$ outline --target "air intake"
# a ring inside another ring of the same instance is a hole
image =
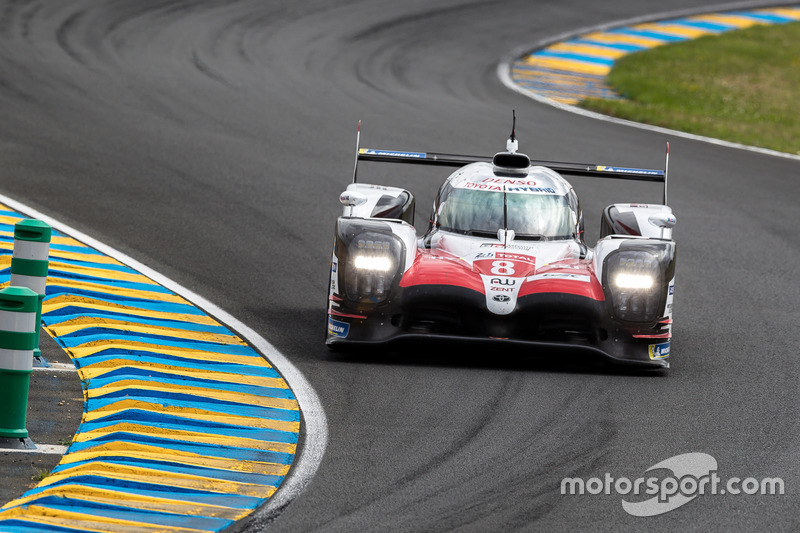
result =
[[[493,158],[493,165],[503,170],[526,170],[530,165],[530,159],[527,155],[519,153],[499,152]]]

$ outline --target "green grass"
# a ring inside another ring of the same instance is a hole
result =
[[[47,470],[36,468],[36,473],[31,476],[31,480],[36,483],[40,482],[46,478],[50,475],[50,472]]]
[[[582,107],[613,116],[697,134],[800,155],[800,22],[782,25],[759,26],[659,47],[625,56],[616,62],[607,81],[625,99],[616,101],[589,99],[581,103]]]

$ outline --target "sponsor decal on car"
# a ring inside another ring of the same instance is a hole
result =
[[[548,187],[509,187],[506,192],[523,192],[542,193],[546,193],[555,194],[556,192],[554,188]]]
[[[331,295],[338,293],[338,273],[337,275],[338,267],[338,261],[337,257],[333,254],[331,265],[331,276],[330,289]]]
[[[501,287],[493,286],[489,289],[492,291],[503,292],[513,292],[515,288],[511,287]]]
[[[597,165],[596,168],[597,171],[601,171],[625,174],[643,174],[647,175],[660,176],[664,174],[664,172],[660,170],[643,169],[635,168],[618,167]]]
[[[556,192],[554,188],[548,187],[541,187],[519,186],[507,187],[493,184],[467,182],[464,185],[458,188],[484,190],[498,192],[503,192],[505,187],[505,191],[509,193],[518,193],[522,192],[531,193],[538,193],[555,194]]]
[[[535,258],[530,256],[504,252],[495,252],[495,259],[501,259],[512,260],[522,262],[526,262],[530,264],[535,264]]]
[[[670,351],[670,341],[665,343],[655,344],[648,347],[649,358],[652,360],[664,359],[669,357]]]
[[[329,335],[339,337],[346,338],[349,332],[350,324],[329,318],[328,329]]]
[[[590,282],[592,278],[588,275],[576,274],[564,272],[553,272],[549,273],[544,273],[527,277],[527,281],[552,280],[567,280],[583,282]]]
[[[375,155],[390,156],[410,158],[416,158],[423,159],[427,158],[427,153],[399,151],[387,150],[365,149],[363,148],[358,151],[363,154]]]
[[[481,274],[485,293],[487,310],[491,313],[498,315],[507,315],[515,310],[518,294],[524,281],[524,277],[512,277],[515,269],[525,265],[521,263],[516,265],[508,261],[494,261],[494,264],[491,263],[494,272]]]
[[[453,184],[457,188],[483,190],[487,191],[515,193],[523,193],[556,194],[557,192],[554,187],[540,186],[536,181],[529,179],[503,178],[491,177],[485,177],[478,180],[465,181],[461,183]]]
[[[513,249],[529,251],[535,248],[534,246],[527,246],[523,245],[511,244],[507,245],[498,243],[485,243],[481,244],[481,248],[490,248],[509,249]]]

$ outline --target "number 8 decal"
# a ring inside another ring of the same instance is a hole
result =
[[[493,261],[492,266],[491,273],[496,275],[511,276],[515,275],[514,263],[510,261]]]

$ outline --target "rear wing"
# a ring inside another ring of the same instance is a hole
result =
[[[434,165],[454,167],[458,167],[477,162],[492,162],[493,156],[483,156],[463,155],[428,152],[414,152],[359,148],[358,159],[365,161]],[[531,165],[548,167],[556,171],[570,174],[657,182],[661,183],[665,182],[666,170],[632,168],[593,164],[570,163],[542,160],[531,160]]]
[[[541,160],[530,160],[531,165],[547,167],[557,172],[571,175],[643,181],[663,183],[663,204],[667,204],[667,181],[669,157],[669,142],[666,148],[665,170],[634,168],[606,165],[575,163]],[[359,161],[398,163],[458,167],[477,162],[493,163],[493,156],[462,155],[431,152],[418,152],[363,148],[358,147],[360,136],[360,120],[359,122],[359,134],[357,138],[356,157],[353,182],[356,182],[357,167]]]

